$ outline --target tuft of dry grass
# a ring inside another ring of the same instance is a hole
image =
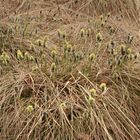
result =
[[[0,24],[0,71],[1,75],[0,80],[0,138],[6,140],[85,140],[134,140],[139,139],[140,133],[139,127],[140,123],[139,115],[140,111],[139,107],[140,99],[140,70],[139,43],[140,39],[138,30],[139,26],[139,18],[137,5],[136,1],[120,1],[116,0],[112,1],[97,0],[93,1],[89,0],[55,0],[51,2],[47,0],[36,1],[13,1],[11,4],[9,0],[0,2],[1,7]]]

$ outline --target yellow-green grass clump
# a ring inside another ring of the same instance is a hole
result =
[[[4,52],[0,55],[0,59],[2,62],[2,64],[7,65],[10,60],[10,55],[9,57],[8,53]]]

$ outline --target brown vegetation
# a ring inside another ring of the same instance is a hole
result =
[[[7,140],[136,140],[140,138],[140,120],[139,116],[140,112],[140,63],[139,50],[140,34],[139,29],[140,25],[139,14],[139,3],[135,0],[70,0],[21,0],[1,0],[0,3],[0,91],[0,139]]]

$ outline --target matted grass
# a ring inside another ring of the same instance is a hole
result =
[[[8,1],[1,2],[2,7],[0,21],[0,71],[1,75],[0,80],[0,138],[6,140],[135,140],[139,139],[140,131],[139,127],[140,123],[139,115],[140,111],[139,107],[140,103],[140,71],[139,44],[140,38],[138,29],[139,27],[139,17],[135,1],[128,1],[125,3],[116,0],[112,1],[96,1],[84,0],[60,1],[58,0],[53,2],[42,0],[40,1],[27,1],[8,3]]]

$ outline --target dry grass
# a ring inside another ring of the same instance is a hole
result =
[[[27,0],[19,1],[7,1],[0,1],[0,12],[0,70],[1,74],[0,81],[0,139],[7,140],[136,140],[140,138],[140,128],[139,130],[140,121],[139,117],[140,111],[139,107],[140,99],[140,70],[139,43],[140,39],[139,30],[139,11],[136,1],[129,1],[90,0],[55,0],[50,2],[49,0],[32,1]]]

